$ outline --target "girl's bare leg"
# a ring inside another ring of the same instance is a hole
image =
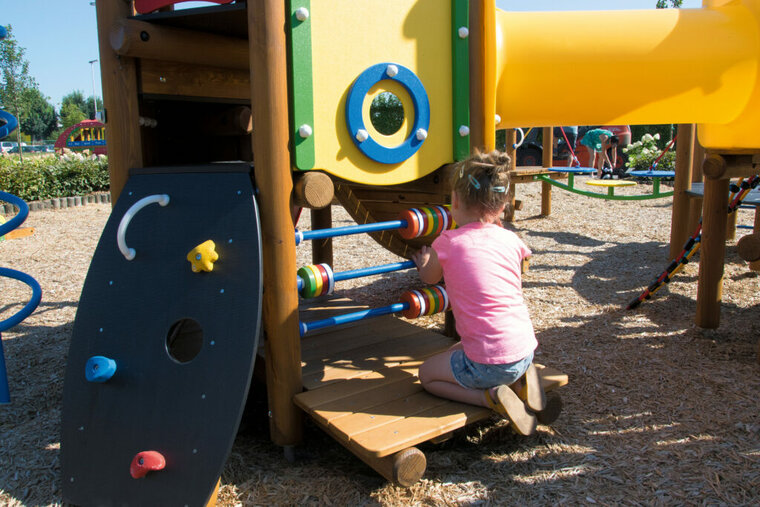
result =
[[[419,377],[424,388],[429,392],[441,397],[478,406],[489,407],[483,390],[469,389],[461,386],[454,377],[451,368],[451,356],[454,351],[461,348],[461,344],[457,344],[448,350],[428,358],[421,366],[419,370]]]

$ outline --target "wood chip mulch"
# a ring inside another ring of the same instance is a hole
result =
[[[736,253],[735,239],[727,242],[721,325],[717,330],[702,330],[694,325],[698,271],[698,256],[667,286],[633,312],[623,308],[667,266],[671,205],[669,198],[635,203],[598,200],[554,190],[552,216],[540,217],[540,184],[519,185],[517,197],[525,203],[512,225],[533,251],[530,269],[523,277],[524,292],[540,344],[535,360],[569,374],[570,384],[561,389],[565,409],[558,421],[527,438],[514,434],[504,422],[494,419],[468,427],[443,444],[421,446],[429,464],[424,479],[409,489],[392,486],[307,420],[296,462],[285,461],[282,450],[269,441],[263,390],[255,385],[249,411],[223,473],[219,505],[383,505],[596,504],[759,505],[760,499],[760,365],[757,358],[760,333],[760,273],[750,271]],[[0,242],[0,265],[30,273],[43,287],[43,302],[32,316],[2,336],[13,402],[0,408],[0,505],[51,505],[60,503],[59,430],[64,367],[77,304],[93,251],[111,210],[108,204],[90,204],[79,208],[33,211],[24,226],[36,227],[34,236]],[[420,285],[414,272],[383,275],[339,284],[341,293],[369,305],[390,304],[405,289]],[[335,240],[335,269],[340,271],[399,260],[363,235]],[[0,321],[12,316],[29,299],[31,291],[19,282],[0,278]],[[441,329],[441,316],[416,320],[417,325]],[[345,211],[334,208],[334,226],[351,224]],[[753,211],[739,209],[739,224],[752,225]],[[310,262],[309,248],[299,249],[299,266]],[[641,184],[629,193],[651,191],[651,185]],[[309,228],[307,211],[298,227]]]

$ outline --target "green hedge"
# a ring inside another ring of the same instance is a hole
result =
[[[17,196],[27,201],[34,201],[57,197],[84,195],[97,191],[103,191],[109,189],[109,178],[107,157],[103,156],[88,158],[75,153],[62,156],[27,156],[20,162],[16,156],[0,156],[0,190]]]

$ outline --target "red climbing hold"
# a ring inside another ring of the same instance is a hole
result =
[[[166,461],[163,455],[156,451],[144,451],[135,455],[130,466],[130,473],[133,478],[138,479],[143,477],[151,471],[156,471],[164,469],[166,464]]]

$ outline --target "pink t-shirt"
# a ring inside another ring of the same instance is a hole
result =
[[[474,222],[457,229],[442,232],[432,245],[442,267],[445,283],[465,354],[473,361],[486,364],[499,364],[515,362],[525,357],[537,347],[537,343],[527,307],[523,299],[521,283],[521,260],[531,255],[530,250],[516,234],[497,225]]]

